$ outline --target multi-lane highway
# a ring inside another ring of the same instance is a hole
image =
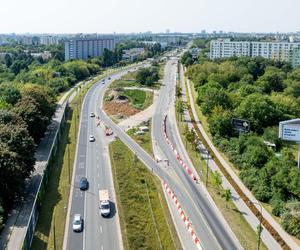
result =
[[[165,79],[160,94],[156,112],[153,118],[154,132],[154,137],[161,150],[174,168],[174,170],[169,172],[166,168],[161,168],[145,151],[116,124],[101,110],[99,110],[100,117],[104,122],[106,124],[111,127],[118,136],[145,164],[148,168],[154,171],[160,179],[166,181],[169,185],[176,193],[181,203],[192,220],[194,226],[197,234],[202,242],[204,249],[239,249],[241,248],[238,242],[232,234],[224,226],[219,219],[217,213],[214,212],[214,208],[208,204],[202,196],[198,188],[184,172],[176,160],[173,154],[163,140],[163,136],[162,119],[172,101],[173,93],[172,88],[174,88],[175,78],[176,61],[168,61],[166,68]],[[104,94],[104,89],[101,90],[101,101]]]
[[[71,192],[71,205],[69,209],[65,234],[64,249],[76,250],[87,249],[121,249],[123,248],[118,216],[116,210],[115,195],[111,173],[109,156],[107,146],[105,139],[104,130],[96,126],[96,118],[98,114],[100,99],[104,90],[109,83],[127,73],[128,69],[110,75],[110,80],[106,79],[105,85],[101,82],[96,83],[88,92],[85,97],[82,108],[74,168],[73,178]],[[99,210],[99,202],[98,189],[108,189],[110,194],[111,202],[111,214],[107,219],[101,216]],[[72,222],[74,214],[81,214],[84,222],[84,227],[81,233],[72,232]],[[89,189],[86,191],[82,191],[78,188],[81,177],[87,177],[89,184]],[[95,136],[95,141],[90,143],[89,139],[90,134]],[[96,117],[90,117],[91,112],[95,113]]]
[[[154,147],[158,147],[157,154],[159,154],[161,159],[168,159],[171,166],[172,166],[171,170],[167,170],[165,174],[172,176],[174,181],[171,186],[181,202],[184,209],[193,223],[193,226],[201,242],[204,249],[239,249],[241,247],[228,226],[221,220],[215,210],[215,207],[211,205],[208,199],[201,191],[198,184],[193,181],[186,171],[177,160],[174,153],[165,141],[162,126],[163,120],[166,114],[169,114],[173,105],[174,107],[177,60],[172,60],[165,66],[165,75],[162,89],[160,94],[156,111],[152,121],[152,137],[155,142]],[[174,146],[175,144],[178,150],[179,144],[177,136],[175,132],[175,117],[169,115],[173,120],[167,119],[167,130],[168,136]],[[182,156],[183,160],[187,162],[185,158]]]
[[[173,106],[176,71],[176,60],[171,60],[166,64],[164,81],[160,93],[156,112],[153,118],[153,136],[157,151],[160,157],[169,159],[171,168],[163,168],[117,125],[111,120],[101,108],[103,103],[104,92],[110,82],[105,84],[99,83],[95,84],[88,92],[85,98],[82,110],[74,174],[74,183],[72,195],[72,201],[70,209],[65,249],[122,249],[122,240],[118,220],[118,216],[113,212],[111,218],[102,218],[99,213],[98,189],[107,188],[112,196],[112,204],[115,205],[114,192],[107,149],[103,140],[104,137],[103,130],[97,127],[95,119],[89,116],[90,112],[94,112],[107,126],[111,127],[114,132],[144,163],[149,168],[162,180],[166,181],[177,196],[187,214],[204,249],[237,249],[241,248],[239,244],[231,232],[225,227],[212,206],[208,202],[198,187],[185,172],[177,161],[174,154],[164,140],[162,124],[164,115],[168,112],[171,105]],[[80,213],[84,219],[84,228],[83,233],[74,233],[72,230],[72,218],[75,213]],[[81,176],[86,176],[90,183],[90,187],[88,191],[80,191],[78,187]],[[128,70],[111,75],[111,81],[118,78],[123,74]],[[96,142],[89,142],[89,135],[95,135]],[[170,134],[173,141],[174,139],[172,134]]]

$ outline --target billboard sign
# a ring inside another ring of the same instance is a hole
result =
[[[284,140],[292,141],[296,142],[300,142],[300,124],[282,124],[279,131],[280,131],[280,138]]]
[[[238,131],[241,132],[249,132],[250,128],[250,122],[246,120],[242,119],[233,118],[232,121],[232,125],[233,129]]]
[[[298,144],[298,168],[300,168],[300,119],[292,119],[294,120],[289,120],[280,122],[279,125],[279,138],[290,141],[297,142]]]

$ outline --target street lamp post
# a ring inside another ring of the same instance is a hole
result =
[[[260,221],[258,233],[258,239],[257,246],[257,250],[260,250],[261,233],[262,231],[262,205],[260,203],[251,201],[250,199],[248,202],[248,203],[252,203],[254,206],[254,204],[259,205],[260,209],[260,218],[259,222]]]
[[[206,166],[207,164],[206,175],[206,188],[208,185],[208,178],[209,164],[209,159],[210,155],[208,150],[207,152],[207,162]]]

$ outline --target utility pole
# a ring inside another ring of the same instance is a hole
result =
[[[53,228],[53,234],[54,246],[54,250],[56,250],[56,242],[55,227],[55,211],[54,209],[54,213]]]
[[[208,177],[209,163],[209,159],[210,155],[208,150],[207,152],[207,162],[206,167],[207,165],[206,174],[206,188],[208,185]]]
[[[255,204],[259,205],[260,209],[260,218],[259,223],[260,221],[258,228],[258,239],[257,246],[257,250],[261,250],[260,249],[261,233],[263,229],[262,226],[262,217],[263,219],[262,212],[262,205],[260,203],[251,201],[250,199],[248,202],[248,203],[252,203],[253,205]]]
[[[77,123],[78,109],[78,104],[76,100],[76,105],[77,107],[75,117],[75,135],[74,136],[76,141],[77,135]]]
[[[69,185],[71,183],[70,176],[70,154],[69,145],[70,147],[69,141],[67,145],[68,151],[68,173]]]

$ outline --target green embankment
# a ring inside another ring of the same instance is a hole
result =
[[[140,249],[181,249],[180,243],[177,236],[163,193],[160,181],[155,177],[121,141],[118,139],[111,143],[109,148],[112,165],[115,186],[117,198],[120,221],[123,237],[124,248],[129,250]]]

